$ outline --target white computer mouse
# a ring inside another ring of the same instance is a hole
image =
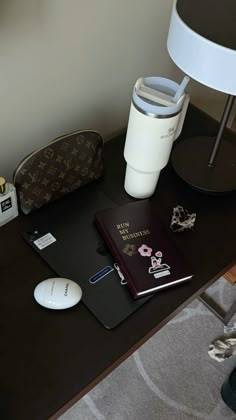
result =
[[[77,304],[81,299],[82,295],[82,291],[79,285],[73,281],[65,278],[49,278],[39,283],[34,290],[34,297],[37,302],[41,305],[47,308],[52,309],[58,310],[65,309],[69,308]]]

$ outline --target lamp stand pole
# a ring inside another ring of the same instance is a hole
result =
[[[235,98],[232,94],[228,96],[221,120],[219,130],[216,137],[200,136],[181,140],[174,145],[171,156],[171,160],[173,168],[179,177],[194,189],[209,194],[225,194],[236,190],[236,142],[229,138],[224,139],[223,135]]]
[[[208,164],[210,167],[213,166],[215,161],[216,155],[219,149],[220,144],[222,140],[222,135],[227,123],[234,103],[235,98],[236,97],[232,95],[228,95],[227,101],[224,110],[223,114],[221,119],[220,126],[216,139],[215,143],[212,150],[210,158]]]

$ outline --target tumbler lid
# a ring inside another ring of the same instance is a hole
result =
[[[182,83],[181,85],[169,79],[160,77],[146,77],[138,79],[134,87],[133,94],[133,101],[134,105],[140,109],[144,114],[156,116],[168,115],[172,115],[177,114],[181,111],[185,96],[185,92],[183,91],[179,98],[177,98],[177,102],[173,102],[176,95],[180,90]]]

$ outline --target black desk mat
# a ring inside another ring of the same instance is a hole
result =
[[[114,268],[114,263],[94,223],[94,215],[97,210],[117,206],[98,187],[96,183],[85,187],[30,215],[30,227],[24,235],[25,239],[59,276],[73,280],[79,284],[83,291],[82,301],[95,316],[106,328],[111,329],[115,327],[151,298],[150,296],[136,300],[132,298],[127,285],[123,285],[117,272]],[[50,245],[40,250],[34,242],[43,237],[49,240]],[[52,237],[56,239],[52,242]]]

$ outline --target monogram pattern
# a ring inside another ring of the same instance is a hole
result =
[[[83,131],[70,134],[54,140],[53,142],[23,159],[16,168],[14,174],[14,181],[18,197],[19,205],[23,213],[28,214],[33,210],[37,209],[50,202],[54,201],[80,187],[90,182],[99,178],[103,172],[103,140],[99,133],[92,131]]]

